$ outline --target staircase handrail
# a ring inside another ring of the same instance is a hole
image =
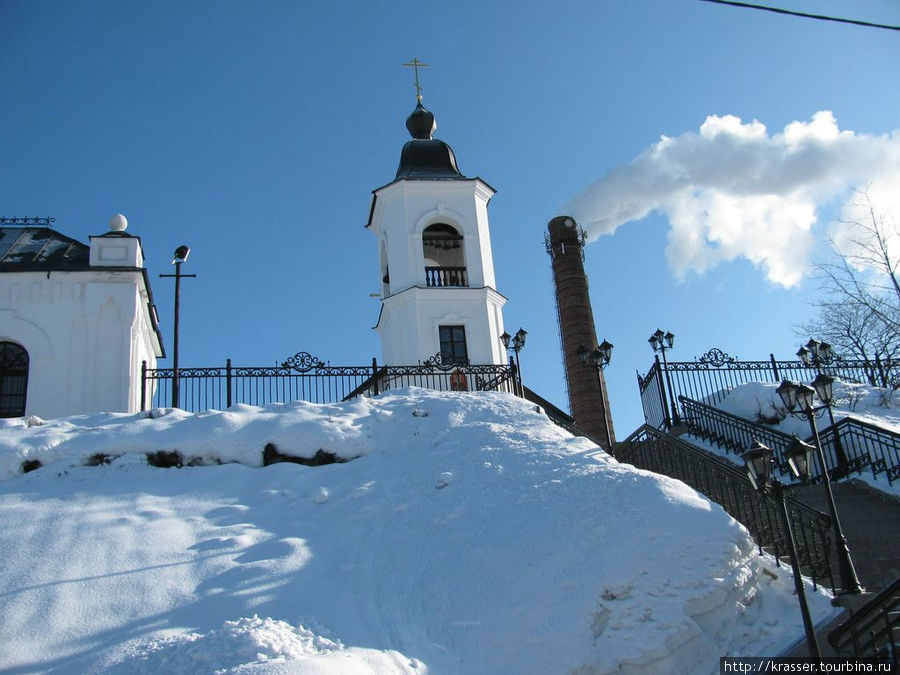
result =
[[[614,446],[612,454],[620,461],[681,480],[720,505],[730,515],[745,526],[757,543],[760,551],[768,550],[775,556],[777,564],[788,555],[788,535],[784,531],[778,508],[771,500],[759,494],[750,484],[745,472],[735,466],[650,425],[643,425],[622,442]],[[831,546],[831,522],[828,516],[788,496],[786,501],[796,537],[801,570],[812,579],[814,584],[825,583],[835,592],[835,584],[829,560]]]
[[[744,450],[752,446],[755,439],[774,450],[777,469],[783,474],[788,474],[788,466],[783,453],[789,447],[793,437],[788,434],[684,396],[680,396],[679,400],[684,412],[683,422],[692,434],[715,443],[730,453],[732,452],[739,457]]]
[[[829,471],[832,479],[852,472],[861,473],[867,466],[875,477],[884,472],[890,485],[900,478],[900,433],[856,418],[847,416],[821,431],[820,435]],[[742,448],[750,447],[753,440],[757,439],[774,450],[777,467],[782,474],[787,475],[788,471],[783,452],[790,444],[792,436],[780,431],[681,395],[679,401],[684,411],[684,421],[691,433],[715,443],[729,452],[739,453]],[[839,472],[835,440],[838,439],[847,465]],[[816,461],[813,468],[811,479],[815,482],[821,480],[821,469]],[[811,436],[805,441],[814,442]]]
[[[900,478],[900,433],[854,417],[848,416],[840,420],[832,427],[820,432],[820,438],[826,447],[834,445],[834,437],[838,437],[848,459],[851,469],[860,472],[869,465],[874,478],[884,471],[890,485]]]
[[[888,658],[896,665],[900,662],[900,650],[896,636],[900,631],[900,577],[890,585],[853,613],[851,617],[828,635],[828,641],[839,655],[861,658],[869,657]]]

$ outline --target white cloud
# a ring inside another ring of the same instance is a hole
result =
[[[627,165],[616,168],[582,192],[563,208],[584,226],[590,242],[656,210],[666,215],[670,224],[667,258],[678,277],[690,271],[701,272],[723,262],[743,257],[763,268],[769,281],[788,287],[798,284],[808,267],[818,206],[844,195],[848,188],[869,183],[893,183],[900,180],[900,134],[874,136],[840,129],[831,111],[819,111],[807,122],[793,121],[780,133],[769,135],[765,125],[755,120],[746,124],[734,116],[708,116],[697,132],[689,132],[673,138],[663,137]]]

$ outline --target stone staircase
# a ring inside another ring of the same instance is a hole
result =
[[[900,576],[900,499],[875,488],[858,479],[851,479],[832,484],[836,508],[858,577],[866,591],[877,593],[885,588]],[[825,492],[822,484],[793,489],[791,494],[796,499],[822,512],[828,513]],[[837,562],[832,557],[832,569],[837,569]]]

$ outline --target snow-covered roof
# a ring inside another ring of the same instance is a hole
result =
[[[47,227],[0,227],[0,271],[68,271],[85,270],[89,268],[89,246]]]

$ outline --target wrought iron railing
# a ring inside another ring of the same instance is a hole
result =
[[[839,656],[857,658],[869,658],[873,657],[886,660],[896,666],[900,665],[900,577],[888,587],[873,598],[864,606],[856,611],[849,619],[828,635],[828,640]]]
[[[279,365],[262,367],[236,367],[229,358],[224,367],[179,368],[179,399],[177,407],[194,412],[210,409],[224,409],[236,404],[264,405],[269,403],[302,400],[317,403],[333,403],[361,396],[374,395],[389,389],[410,386],[450,391],[477,391],[494,390],[516,393],[520,386],[514,364],[482,365],[446,363],[438,356],[414,366],[379,366],[374,358],[368,366],[334,366],[305,352],[299,352]],[[144,362],[142,366],[141,409],[172,406],[171,391],[174,373],[172,368],[149,369]]]
[[[859,471],[868,466],[876,477],[884,473],[890,485],[900,478],[900,434],[855,418],[845,418],[819,434],[824,447],[833,449],[835,436],[838,437],[850,464],[850,468]],[[829,456],[833,457],[832,449]]]
[[[900,477],[900,434],[854,418],[844,418],[819,433],[830,479],[842,478],[852,473],[861,474],[868,466],[874,478],[884,473],[890,485]],[[739,455],[756,440],[773,449],[779,471],[788,476],[788,470],[783,454],[790,444],[793,436],[684,397],[678,397],[685,417],[681,420],[691,433],[723,448],[727,452]],[[817,456],[810,472],[811,481],[818,482],[823,477]],[[811,437],[805,440],[812,444]]]
[[[784,530],[778,504],[755,491],[743,471],[649,425],[644,425],[624,441],[614,447],[613,454],[619,460],[638,467],[679,479],[721,505],[724,510],[746,527],[761,549],[772,553],[778,561],[789,556],[788,534]],[[828,554],[831,549],[831,522],[828,516],[787,496],[786,501],[796,539],[801,571],[813,579],[814,584],[821,583],[836,591]]]
[[[788,466],[783,453],[791,444],[792,436],[766,426],[752,422],[743,418],[682,396],[678,398],[684,413],[683,422],[690,433],[724,449],[727,453],[735,455],[740,463],[740,455],[757,440],[773,450],[777,468],[783,474],[788,473]]]
[[[680,396],[712,405],[719,403],[734,387],[751,382],[780,382],[783,378],[807,382],[813,380],[818,372],[814,365],[807,366],[800,360],[777,361],[772,354],[768,360],[741,361],[717,348],[713,348],[692,362],[670,362],[665,367],[657,356],[646,375],[636,374],[646,422],[658,428],[671,425],[672,421],[668,411],[673,400],[677,401]],[[822,366],[821,370],[844,381],[866,383],[887,388],[900,384],[900,362],[862,359],[835,359],[832,363]]]
[[[430,267],[425,267],[426,279],[426,285],[429,287],[468,287],[467,271],[466,267]]]

